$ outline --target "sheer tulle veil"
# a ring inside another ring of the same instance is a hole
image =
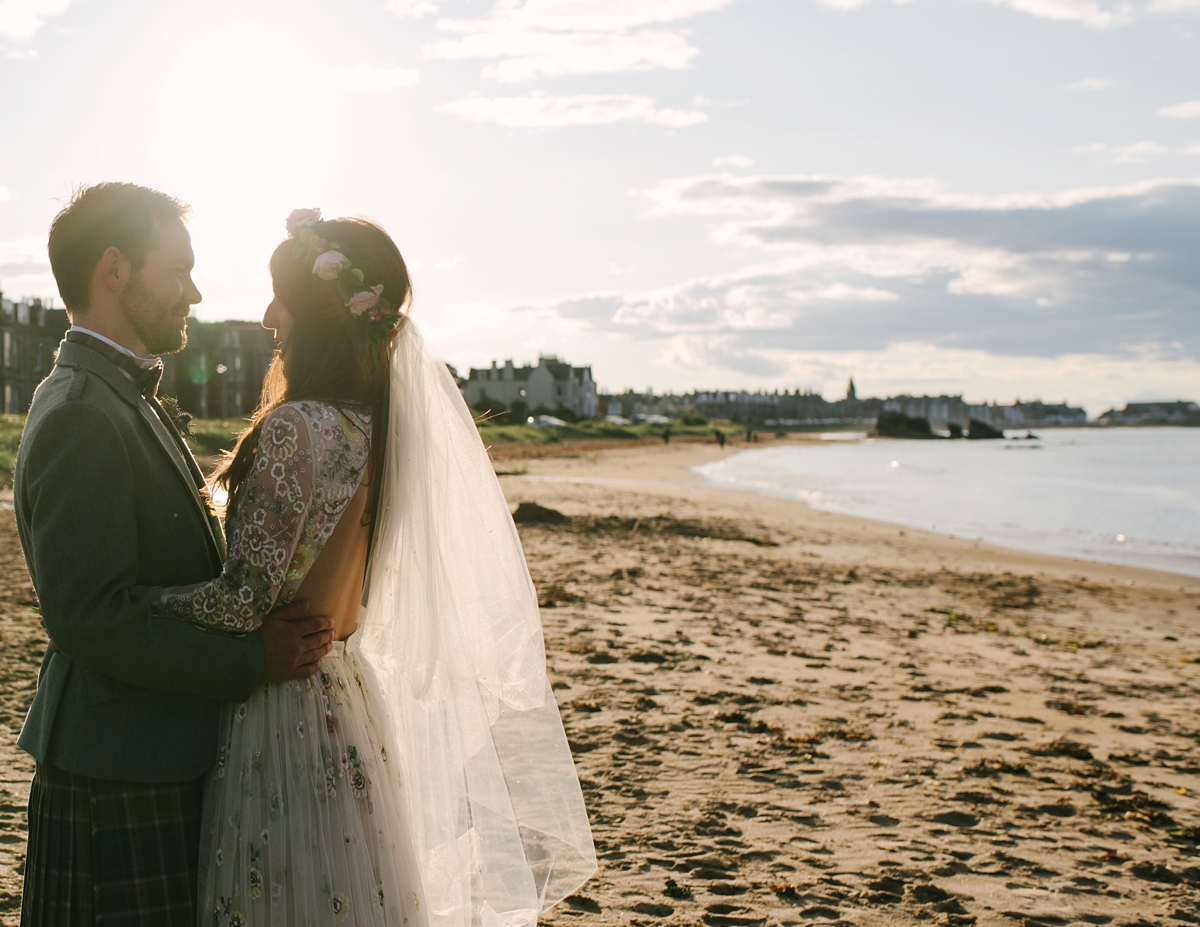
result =
[[[557,706],[548,682],[537,599],[511,515],[469,411],[446,367],[433,356],[410,318],[392,342],[388,442],[363,612],[360,616],[361,653],[386,711],[387,761],[402,777],[413,851],[421,869],[422,911],[432,927],[515,927],[535,924],[538,914],[582,885],[596,869],[595,853],[580,787]]]

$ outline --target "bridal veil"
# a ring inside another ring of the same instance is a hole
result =
[[[431,927],[518,927],[535,924],[539,913],[577,889],[596,869],[595,854],[580,787],[557,706],[548,682],[537,599],[511,515],[468,408],[445,366],[432,355],[410,318],[392,343],[388,444],[363,612],[360,616],[361,651],[389,716],[380,722],[401,755],[387,758],[403,781],[414,853],[421,870],[424,906]]]

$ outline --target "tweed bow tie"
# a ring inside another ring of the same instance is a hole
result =
[[[145,366],[132,356],[118,350],[101,340],[81,331],[71,330],[66,334],[66,340],[83,345],[99,353],[131,376],[138,391],[147,400],[154,399],[163,374],[164,365],[162,360],[156,358],[149,366]]]

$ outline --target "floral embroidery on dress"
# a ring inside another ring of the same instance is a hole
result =
[[[200,876],[203,910],[212,912],[215,927],[424,927],[413,887],[420,879],[404,830],[397,770],[388,769],[369,678],[361,674],[354,645],[340,644],[311,678],[258,686],[244,703],[225,705],[218,765],[206,788],[205,807],[214,811],[209,832],[202,837]],[[240,633],[253,627],[272,609],[289,602],[321,552],[362,481],[370,452],[370,417],[322,403],[297,402],[281,406],[265,421],[248,479],[230,509],[227,524],[229,555],[222,576],[206,584],[146,591],[157,611],[223,633]]]
[[[343,410],[328,403],[300,402],[283,404],[264,419],[250,472],[230,510],[227,522],[228,557],[221,575],[206,583],[148,591],[155,608],[169,615],[214,630],[241,634],[255,629],[270,611],[289,602],[332,534],[340,516],[358,488],[368,462],[371,430],[369,414]]]

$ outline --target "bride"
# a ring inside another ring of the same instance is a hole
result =
[[[514,526],[469,412],[446,368],[432,357],[403,309],[412,297],[407,269],[395,244],[380,227],[360,219],[321,220],[319,210],[296,210],[270,262],[274,294],[262,324],[274,330],[279,349],[267,376],[260,407],[215,478],[228,491],[228,558],[220,577],[196,586],[141,589],[160,612],[223,633],[251,633],[270,611],[299,596],[335,621],[335,648],[309,680],[260,686],[246,703],[225,706],[218,763],[207,782],[199,880],[200,925],[378,925],[382,927],[522,927],[583,883],[595,870],[595,856],[579,785],[546,673],[537,601]]]

